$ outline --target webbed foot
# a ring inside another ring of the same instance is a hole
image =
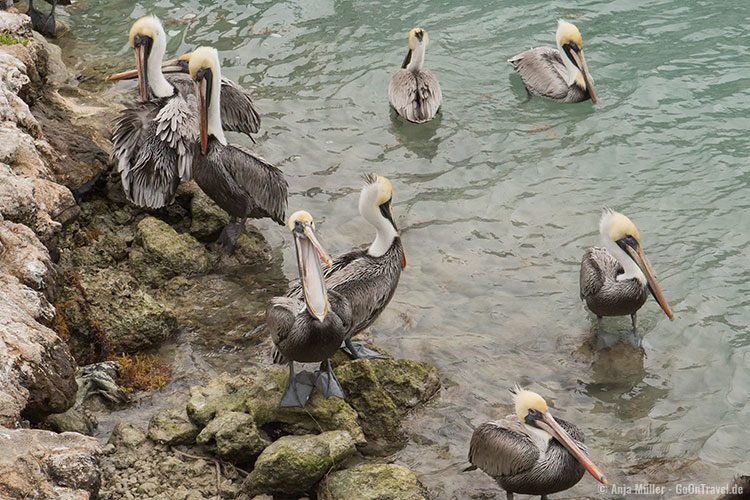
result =
[[[293,407],[297,406],[301,407],[306,404],[315,385],[315,381],[312,374],[306,371],[301,372],[295,376],[292,364],[290,361],[290,370],[289,379],[284,393],[281,399],[280,407]]]
[[[322,394],[327,398],[333,396],[345,399],[344,392],[331,367],[330,360],[326,360],[327,367],[326,371],[317,370],[314,375],[315,385]]]
[[[353,342],[348,338],[342,348],[347,355],[353,359],[386,359],[384,356],[377,352],[366,347],[367,342],[359,341]]]

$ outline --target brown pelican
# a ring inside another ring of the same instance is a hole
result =
[[[52,6],[50,13],[46,15],[34,8],[33,4],[33,0],[29,0],[29,6],[26,13],[31,19],[33,29],[45,35],[56,36],[56,24],[55,13],[56,5],[71,5],[71,0],[47,0],[47,3],[51,4]],[[12,1],[7,3],[12,4]]]
[[[249,136],[255,142],[251,134],[258,133],[260,127],[261,119],[248,92],[232,80],[222,77],[221,82],[221,107],[220,111],[222,123],[225,130],[243,133]],[[186,95],[194,92],[194,87],[191,79],[187,73],[189,73],[189,60],[192,53],[187,53],[175,59],[160,62],[163,73],[186,73],[184,74],[172,74],[166,77],[167,81],[176,87],[181,94]],[[112,75],[108,79],[112,81],[126,79],[136,78],[139,70],[135,69]]]
[[[464,470],[472,470],[479,468],[495,479],[506,492],[507,500],[512,500],[515,493],[539,495],[545,500],[549,494],[565,490],[577,484],[587,470],[598,481],[607,486],[606,477],[587,456],[583,433],[574,425],[561,419],[552,418],[544,399],[536,393],[516,387],[512,390],[516,414],[497,421],[491,421],[480,425],[473,433],[468,458],[473,465]]]
[[[434,118],[442,103],[442,94],[440,86],[434,74],[429,70],[423,67],[425,51],[429,38],[426,32],[420,28],[414,28],[409,33],[409,50],[399,70],[394,73],[389,84],[389,99],[391,105],[399,115],[412,122],[419,123],[424,123]]]
[[[649,290],[671,321],[674,318],[655,279],[654,272],[642,248],[638,231],[634,224],[625,216],[606,208],[600,220],[599,230],[604,247],[593,247],[586,251],[581,262],[580,279],[580,295],[592,312],[597,315],[600,330],[603,316],[631,315],[633,329],[636,328],[636,312],[645,303]]]
[[[276,349],[273,360],[278,363],[288,362],[290,373],[286,389],[281,401],[281,406],[305,406],[314,383],[325,397],[336,396],[344,399],[344,393],[331,367],[329,359],[339,348],[351,325],[351,308],[348,300],[334,291],[327,292],[319,260],[331,263],[331,259],[318,241],[314,233],[314,221],[307,211],[297,211],[289,218],[288,227],[293,234],[301,283],[292,287],[286,296],[272,298],[266,311],[266,322]],[[295,376],[293,362],[317,362],[326,361],[327,367],[325,372],[318,371],[313,375],[304,371]]]
[[[246,149],[227,144],[220,116],[220,99],[221,77],[220,65],[217,51],[209,47],[200,47],[192,53],[189,63],[189,71],[195,85],[195,92],[198,97],[198,108],[200,119],[200,154],[195,155],[193,167],[194,178],[203,191],[233,218],[221,234],[226,250],[231,253],[237,240],[242,233],[247,218],[269,217],[280,224],[284,224],[284,214],[287,202],[287,183],[280,170]]]
[[[590,98],[594,104],[598,103],[592,80],[586,65],[582,49],[582,38],[580,32],[574,25],[559,19],[556,37],[557,49],[546,47],[533,48],[508,59],[520,76],[530,94],[549,98],[559,102],[581,102]]]
[[[145,16],[136,21],[130,29],[129,40],[134,50],[139,81],[139,90],[142,100],[130,102],[120,114],[114,126],[112,156],[117,162],[126,196],[134,204],[151,208],[160,208],[173,202],[178,183],[192,178],[192,163],[194,148],[199,136],[197,102],[194,92],[179,92],[164,76],[161,70],[161,63],[166,47],[166,36],[159,20],[153,16]]]

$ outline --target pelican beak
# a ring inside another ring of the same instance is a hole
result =
[[[208,144],[207,115],[209,94],[208,90],[209,80],[205,77],[195,81],[195,90],[198,97],[198,107],[200,118],[201,147],[202,153],[206,155]]]
[[[115,81],[135,78],[138,77],[138,69],[133,69],[135,70],[131,70],[119,73],[113,74],[106,78],[110,81]]]
[[[162,73],[178,73],[180,72],[185,73],[189,72],[187,64],[188,60],[183,56],[177,58],[169,60],[163,61],[162,66]]]
[[[331,261],[330,257],[320,244],[316,237],[310,224],[298,223],[293,231],[299,271],[306,304],[309,313],[319,321],[323,321],[328,311],[328,302],[324,279],[320,264],[321,259],[330,265]]]
[[[587,68],[582,48],[579,52],[572,52],[572,56],[573,56],[583,76],[586,88],[590,96],[591,100],[593,104],[598,104],[598,100],[592,81],[592,79]]]
[[[626,250],[643,272],[647,280],[649,289],[653,296],[670,320],[674,321],[674,317],[666,301],[656,280],[652,267],[639,242],[634,246],[632,246],[627,244],[623,245]]]
[[[147,59],[147,46],[144,44],[139,44],[134,47],[134,51],[136,62],[136,71],[139,82],[139,91],[143,101],[149,101],[149,91],[147,67],[148,62]]]
[[[605,475],[601,471],[586,455],[573,440],[569,435],[556,421],[549,412],[545,412],[540,420],[535,420],[537,426],[548,432],[573,455],[590,474],[598,481],[605,485],[608,485]]]

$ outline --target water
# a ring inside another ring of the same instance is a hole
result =
[[[256,151],[282,167],[290,184],[290,212],[304,207],[315,216],[321,241],[334,254],[371,241],[374,232],[356,214],[362,173],[374,171],[393,181],[396,220],[402,232],[408,263],[393,301],[373,327],[374,340],[397,356],[432,361],[439,369],[446,385],[440,398],[409,421],[413,442],[395,457],[413,468],[438,498],[464,498],[479,491],[490,497],[497,487],[479,473],[461,474],[473,427],[509,411],[507,387],[518,381],[538,391],[552,404],[554,413],[583,427],[594,460],[618,486],[657,481],[672,495],[678,483],[725,484],[736,473],[750,473],[750,407],[745,405],[750,391],[749,235],[750,25],[746,0],[684,2],[675,0],[586,1],[569,10],[544,1],[486,2],[348,1],[226,2],[160,0],[153,9],[148,2],[85,0],[63,17],[73,29],[60,43],[76,51],[82,71],[107,59],[120,70],[133,65],[126,34],[131,21],[151,11],[166,21],[170,55],[208,43],[220,49],[224,74],[252,90],[264,119]],[[578,296],[578,268],[584,249],[598,243],[597,220],[603,205],[624,212],[637,224],[646,251],[677,319],[671,324],[651,298],[638,314],[644,347],[618,342],[629,330],[629,318],[607,319],[600,339]],[[565,105],[527,96],[505,59],[532,46],[552,45],[558,17],[577,23],[602,105]],[[387,106],[387,82],[406,54],[408,30],[418,25],[431,35],[425,64],[437,74],[445,96],[441,117],[419,127],[393,118]],[[261,229],[284,256],[283,271],[291,278],[296,272],[289,236],[280,228],[262,222]],[[597,484],[588,476],[571,492],[596,496]]]

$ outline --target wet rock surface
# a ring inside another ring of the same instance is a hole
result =
[[[317,491],[319,500],[429,500],[429,496],[426,490],[416,477],[414,473],[404,466],[393,464],[366,464],[333,473],[320,483]]]

